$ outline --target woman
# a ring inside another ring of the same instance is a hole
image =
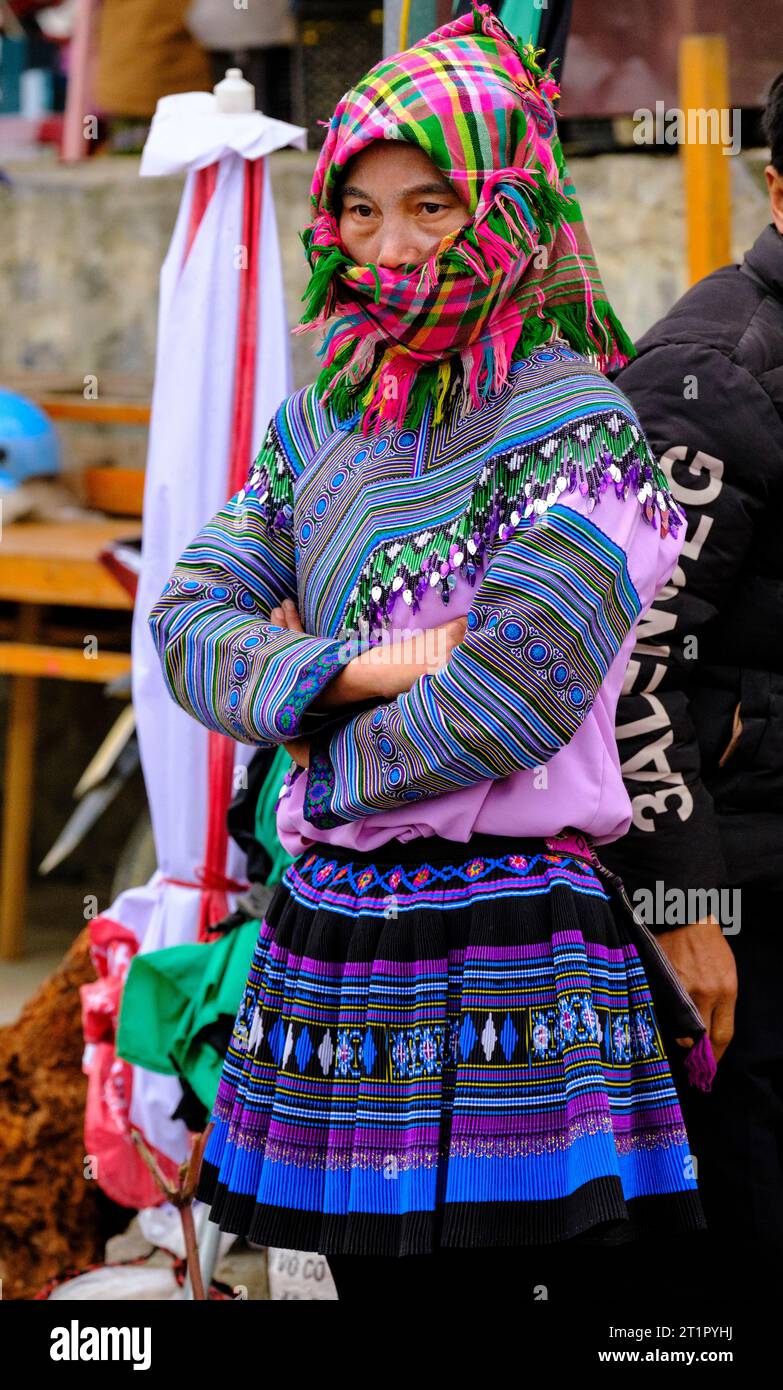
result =
[[[625,360],[631,345],[607,302],[555,132],[553,81],[483,5],[376,67],[337,105],[316,167],[305,249],[313,273],[303,329],[328,324],[319,379],[279,406],[245,486],[187,547],[149,619],[172,696],[206,726],[255,745],[286,744],[294,759],[278,810],[278,835],[294,858],[262,925],[218,1093],[198,1193],[222,1227],[258,1242],[326,1253],[342,1298],[376,1296],[379,1290],[498,1262],[567,1293],[582,1290],[602,1251],[612,1273],[639,1270],[635,1241],[684,1237],[704,1225],[671,1068],[681,1035],[696,1084],[710,1083],[703,1022],[656,947],[632,920],[590,847],[622,835],[631,819],[614,741],[614,710],[637,623],[677,562],[681,518],[629,403],[600,370]],[[565,1245],[591,1262],[557,1260]]]

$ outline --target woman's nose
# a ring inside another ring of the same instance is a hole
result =
[[[392,269],[397,269],[411,263],[416,264],[419,258],[415,252],[411,250],[403,252],[399,252],[394,248],[383,247],[376,258],[376,263],[385,268]]]
[[[386,268],[394,269],[409,263],[416,263],[421,255],[412,243],[409,236],[404,233],[386,229],[381,235],[380,244],[376,258],[376,263]]]

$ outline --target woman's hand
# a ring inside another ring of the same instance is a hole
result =
[[[439,625],[413,632],[392,631],[390,640],[368,649],[351,662],[353,687],[360,692],[353,695],[353,699],[364,699],[377,694],[380,698],[391,699],[408,690],[420,676],[434,673],[446,663],[452,651],[464,638],[467,628],[467,617],[461,616]]]
[[[310,741],[305,738],[298,738],[287,742],[282,745],[286,750],[296,764],[302,768],[307,769],[309,765],[309,747]]]
[[[271,609],[269,621],[276,625],[281,626],[295,632],[303,633],[304,631],[296,605],[293,600],[286,598],[281,606],[276,606]]]
[[[377,644],[350,660],[329,682],[311,703],[310,708],[315,711],[339,708],[376,697],[380,700],[392,699],[409,689],[420,676],[434,673],[446,663],[452,651],[464,638],[467,628],[467,617],[460,616],[429,628],[411,632],[392,630],[389,641]],[[270,611],[270,621],[295,632],[304,631],[295,603],[290,599]],[[306,767],[309,754],[309,740],[297,739],[283,745],[300,766]]]

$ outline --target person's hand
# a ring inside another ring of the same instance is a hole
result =
[[[282,745],[286,750],[297,765],[305,769],[309,768],[309,762],[310,740],[305,738],[298,738],[288,741]]]
[[[369,700],[390,700],[409,690],[420,676],[432,674],[445,664],[454,648],[465,636],[467,621],[465,617],[457,617],[445,623],[417,631],[391,630],[388,641],[376,643],[346,663],[342,669],[324,688],[312,704],[313,710],[323,710]]]
[[[656,934],[656,938],[700,1012],[706,1025],[715,1060],[719,1061],[729,1044],[734,1033],[734,1015],[737,992],[737,973],[734,955],[716,919],[709,916],[703,920],[672,931]],[[683,1047],[691,1048],[693,1039],[676,1039]]]
[[[277,626],[281,626],[295,632],[303,633],[303,628],[296,605],[293,600],[286,598],[281,605],[271,609],[269,621]]]
[[[446,663],[452,651],[464,638],[467,628],[467,620],[464,615],[438,625],[417,631],[392,630],[389,641],[375,645],[359,655],[350,663],[353,689],[363,693],[352,695],[354,699],[376,696],[390,700],[409,690],[420,676],[434,673]]]
[[[333,709],[374,698],[391,699],[408,690],[420,676],[434,673],[446,663],[452,651],[464,638],[467,628],[467,617],[461,616],[419,631],[392,630],[388,641],[378,643],[353,658],[326,684],[309,707],[314,711]],[[295,603],[290,598],[270,610],[270,621],[293,632],[304,633],[303,627]],[[291,744],[301,746],[291,754],[297,762],[308,740],[293,740]]]

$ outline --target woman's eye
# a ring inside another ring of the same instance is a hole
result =
[[[373,216],[373,209],[368,205],[353,205],[347,209],[352,214],[356,214],[363,220],[368,220],[366,215]],[[419,206],[429,215],[436,215],[440,212],[446,209],[447,205],[430,202],[423,203]]]

